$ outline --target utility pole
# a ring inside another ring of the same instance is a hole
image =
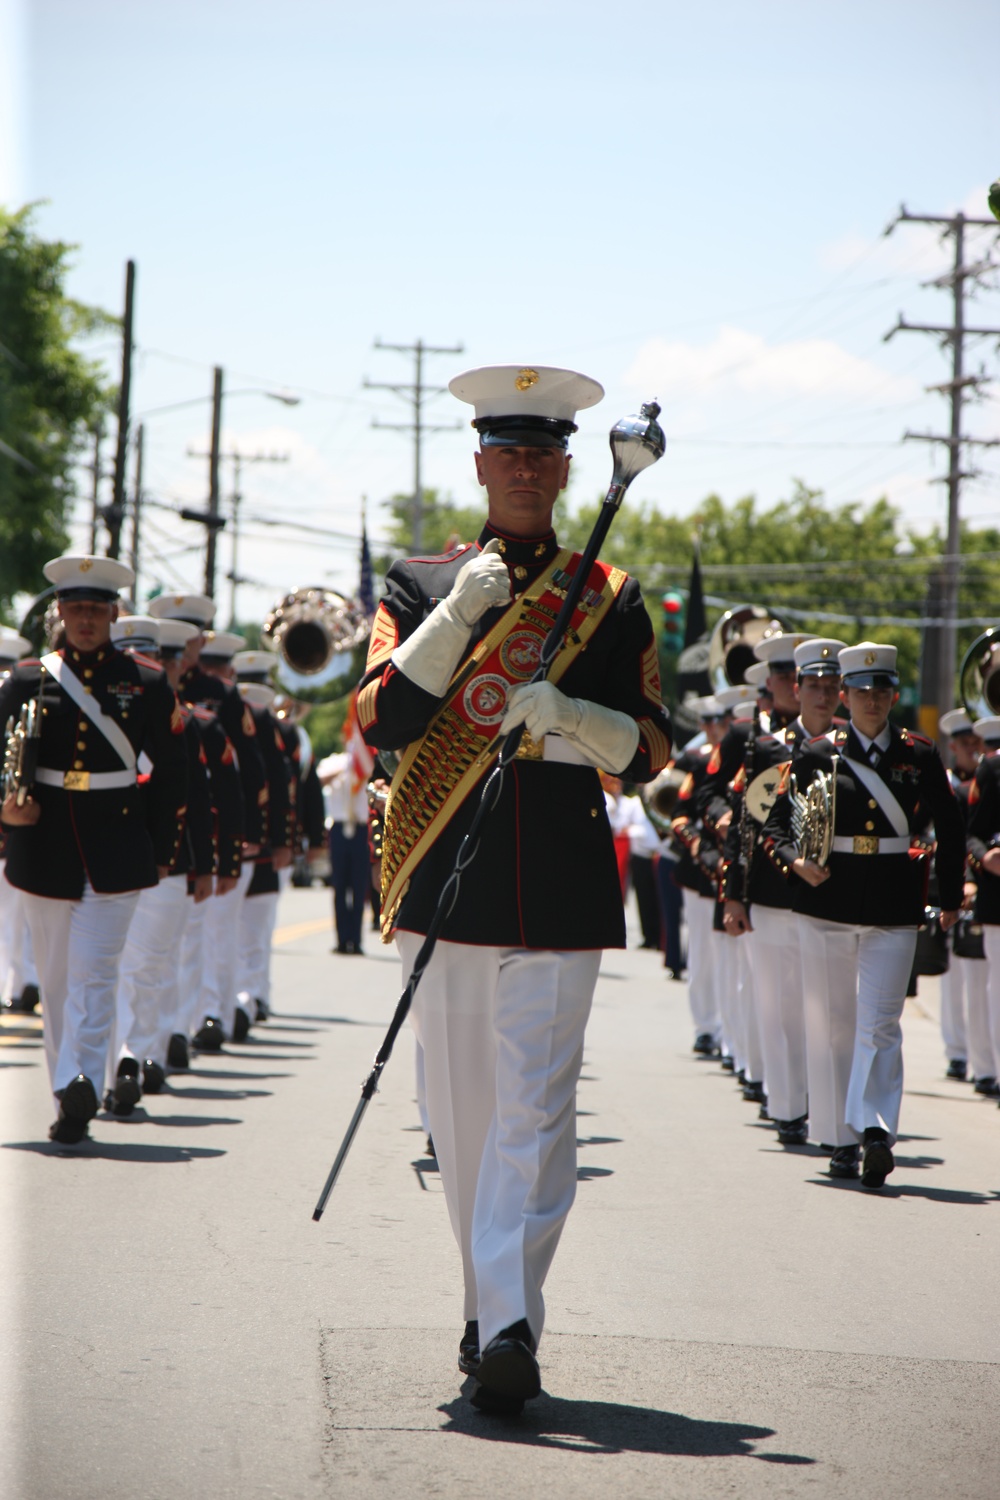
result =
[[[132,513],[131,552],[130,562],[135,576],[133,587],[133,600],[138,609],[139,591],[138,583],[139,575],[139,545],[142,495],[144,427],[141,422],[137,428],[135,440],[135,469]]]
[[[234,449],[227,452],[215,451],[214,456],[217,471],[219,461],[224,460],[233,462],[233,488],[231,496],[232,514],[232,540],[230,569],[226,576],[231,585],[230,602],[230,629],[234,628],[238,622],[237,605],[237,591],[239,583],[247,581],[239,577],[237,567],[239,536],[239,510],[243,497],[241,491],[241,468],[243,464],[270,463],[286,463],[290,461],[289,453],[247,453]],[[215,535],[226,523],[218,514],[218,500],[217,496],[213,525],[208,519],[210,541],[214,544]],[[188,449],[188,456],[202,458],[213,456]],[[214,549],[213,545],[213,578],[214,582]],[[213,514],[210,505],[209,518]]]
[[[422,548],[422,535],[423,523],[422,441],[423,433],[456,430],[462,425],[458,422],[441,425],[427,424],[423,419],[423,406],[427,397],[443,393],[444,387],[423,384],[423,357],[428,354],[458,354],[463,352],[463,345],[448,347],[427,345],[419,338],[414,345],[387,344],[376,338],[373,348],[415,355],[415,378],[411,384],[374,383],[366,379],[362,382],[365,388],[390,390],[410,403],[413,410],[413,421],[406,423],[384,423],[375,418],[372,427],[413,432],[414,441],[414,480],[411,513],[411,544],[413,554],[419,554]]]
[[[211,439],[209,458],[209,489],[205,567],[204,592],[214,599],[216,560],[216,537],[218,529],[224,524],[219,518],[219,470],[223,375],[222,367],[213,367],[213,401]]]
[[[99,417],[93,430],[94,444],[94,454],[92,468],[92,501],[90,535],[90,555],[97,556],[98,528],[101,516],[100,497],[100,482],[103,476],[101,468],[101,446],[104,435],[103,417]]]
[[[134,306],[135,262],[131,260],[127,261],[123,337],[122,371],[119,395],[117,441],[112,502],[104,514],[109,534],[107,557],[118,558],[120,550],[121,532],[125,511],[125,476],[129,430],[131,370],[133,346],[133,310]]]
[[[962,479],[974,477],[975,470],[962,470],[962,445],[996,446],[999,441],[967,437],[962,431],[962,411],[969,391],[978,391],[987,381],[985,374],[965,375],[965,338],[1000,336],[1000,329],[968,326],[965,319],[966,282],[978,283],[986,272],[997,268],[997,263],[987,258],[975,264],[965,264],[965,227],[997,228],[995,220],[970,218],[960,211],[950,216],[912,215],[903,207],[884,233],[888,235],[901,221],[937,225],[954,238],[953,270],[925,285],[953,291],[953,316],[951,325],[908,324],[901,313],[896,325],[884,337],[885,343],[901,330],[934,334],[952,347],[952,375],[949,381],[926,388],[950,396],[950,427],[946,435],[905,431],[904,439],[944,444],[949,449],[947,537],[943,569],[930,594],[939,600],[941,626],[925,626],[924,641],[929,670],[922,674],[920,728],[936,739],[940,714],[953,706],[960,574],[960,492]],[[936,664],[935,683],[928,680]]]

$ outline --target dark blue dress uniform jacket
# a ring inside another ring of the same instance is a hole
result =
[[[505,947],[574,950],[625,946],[622,899],[605,799],[597,771],[589,766],[519,759],[508,768],[499,802],[484,821],[478,855],[461,880],[458,897],[441,934],[449,941]],[[395,563],[389,572],[373,635],[373,647],[358,699],[359,720],[367,743],[378,750],[398,750],[421,736],[441,701],[412,683],[387,660],[393,643],[405,640],[450,590],[460,569],[492,536],[500,536],[515,595],[534,582],[559,550],[554,534],[528,540],[506,537],[487,525],[477,543],[442,556]],[[670,752],[670,720],[660,701],[655,641],[637,582],[629,578],[589,642],[557,684],[562,692],[630,714],[640,727],[639,745],[632,762],[620,772],[626,781],[647,782],[664,766]],[[415,871],[397,920],[401,929],[425,933],[479,800],[478,789],[468,797]],[[470,651],[502,616],[503,608],[488,611],[470,634]]]
[[[977,922],[989,925],[1000,925],[1000,877],[982,868],[981,862],[988,850],[1000,846],[1000,752],[990,749],[981,760],[968,796],[968,850],[971,870],[977,883],[975,917]]]
[[[925,902],[925,862],[904,854],[831,853],[829,864],[831,879],[814,888],[789,869],[797,851],[791,837],[791,810],[789,797],[779,796],[765,828],[765,849],[777,868],[790,879],[795,911],[835,922],[877,926],[920,925]],[[961,812],[936,745],[921,734],[890,725],[891,741],[876,770],[906,814],[910,833],[918,834],[933,820],[937,846],[936,863],[942,909],[953,910],[961,906],[964,885],[965,835]],[[859,778],[841,759],[837,770],[835,835],[896,837],[895,829]],[[831,739],[824,737],[804,742],[793,758],[793,770],[799,789],[804,790],[819,771],[830,772],[834,753],[867,763],[867,757],[852,728],[839,728]]]
[[[252,714],[233,685],[214,677],[196,666],[184,676],[178,691],[183,701],[190,704],[205,704],[216,714],[235,752],[244,799],[244,836],[247,842],[261,844],[266,836],[267,776]]]
[[[60,652],[70,669],[88,685],[104,713],[117,722],[139,755],[145,748],[154,767],[147,784],[107,790],[67,791],[60,787],[37,785],[32,793],[42,812],[37,825],[8,827],[6,876],[12,885],[37,895],[78,901],[88,878],[95,892],[112,894],[155,886],[158,866],[171,866],[178,854],[186,809],[187,763],[182,716],[173,692],[160,668],[108,646],[92,653]],[[118,753],[47,672],[44,686],[39,765],[59,771],[115,772],[124,769]],[[38,692],[42,669],[37,660],[19,663],[0,687],[0,727]]]

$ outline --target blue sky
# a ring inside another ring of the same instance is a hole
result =
[[[839,503],[887,494],[920,526],[943,517],[943,449],[899,440],[904,430],[946,431],[946,405],[923,390],[949,373],[937,341],[910,333],[881,341],[901,310],[915,323],[946,320],[946,294],[920,286],[948,263],[934,231],[908,225],[880,238],[902,201],[912,212],[985,214],[985,186],[1000,173],[1000,108],[995,80],[1000,8],[993,0],[901,0],[615,5],[599,0],[360,6],[333,0],[0,0],[8,80],[0,195],[6,203],[46,198],[40,228],[79,245],[70,290],[85,300],[120,308],[126,258],[138,261],[136,412],[209,394],[212,364],[224,365],[228,389],[286,389],[302,397],[293,410],[251,393],[225,405],[226,446],[290,453],[289,463],[247,469],[244,510],[355,533],[362,494],[377,537],[383,498],[412,484],[409,438],[370,425],[408,419],[400,401],[361,382],[410,380],[411,363],[372,342],[464,344],[465,354],[431,359],[428,376],[442,384],[462,367],[497,362],[568,364],[600,379],[609,393],[576,436],[574,496],[590,499],[608,484],[607,429],[642,398],[660,397],[669,453],[633,494],[684,515],[708,492],[775,501],[798,475]],[[242,615],[261,614],[283,589],[314,580],[350,588],[356,572],[352,545],[252,525],[241,548]],[[201,502],[206,466],[185,453],[207,443],[208,404],[148,418],[145,485],[164,504]],[[463,426],[427,440],[423,478],[468,503],[475,494],[467,411],[444,395],[430,419]],[[152,512],[163,583],[199,582],[198,536],[166,512]],[[981,450],[982,477],[966,486],[965,513],[1000,522],[999,460]],[[1000,437],[996,397],[969,410],[968,430]],[[976,319],[1000,327],[1000,292],[975,303]],[[972,347],[973,368],[999,369],[995,342]],[[997,238],[981,231],[971,242],[977,253]]]

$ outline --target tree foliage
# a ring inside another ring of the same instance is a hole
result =
[[[37,592],[43,585],[41,565],[67,545],[66,522],[74,491],[73,467],[90,430],[110,408],[113,396],[96,362],[88,360],[76,346],[82,338],[113,325],[114,318],[67,298],[64,288],[73,246],[40,238],[33,225],[33,209],[29,206],[13,213],[0,209],[0,608],[6,608],[17,591]]]

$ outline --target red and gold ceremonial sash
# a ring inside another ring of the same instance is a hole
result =
[[[382,936],[388,942],[414,870],[490,767],[492,751],[512,688],[531,679],[538,666],[542,645],[556,618],[582,556],[567,549],[560,551],[540,577],[514,602],[456,672],[444,700],[419,740],[408,746],[393,779],[387,803],[382,860]],[[548,681],[558,682],[607,614],[628,576],[622,571],[598,562],[594,565],[560,649],[548,673]],[[521,750],[540,759],[542,751],[524,737]]]

